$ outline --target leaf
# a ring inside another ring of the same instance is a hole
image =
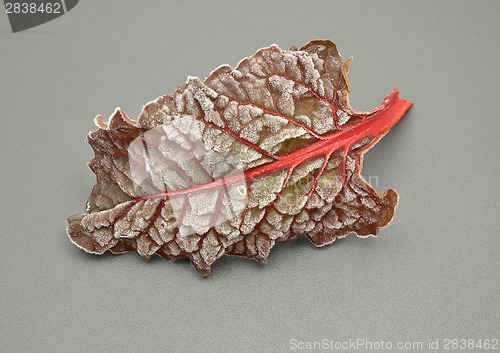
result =
[[[374,235],[391,221],[399,197],[392,188],[379,195],[360,175],[363,154],[397,123],[413,103],[399,98],[396,89],[378,107],[368,112],[353,111],[348,102],[349,85],[347,75],[351,58],[343,61],[331,41],[312,41],[300,49],[283,50],[275,45],[261,49],[252,56],[244,59],[235,68],[220,66],[203,81],[192,76],[171,95],[162,96],[144,107],[137,121],[130,120],[119,107],[106,123],[100,116],[95,117],[99,130],[89,132],[88,141],[96,153],[89,165],[98,178],[87,203],[87,213],[69,216],[67,229],[70,240],[85,251],[96,254],[136,251],[148,261],[154,253],[172,261],[186,257],[203,277],[209,274],[212,262],[224,254],[241,256],[265,262],[275,242],[285,242],[303,233],[317,246],[325,246],[353,231],[360,236]]]

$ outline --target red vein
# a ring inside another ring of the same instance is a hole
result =
[[[216,200],[216,202],[214,211],[210,221],[210,228],[213,228],[216,222],[217,216],[218,216],[220,212],[224,194],[223,190],[226,190],[222,188],[218,190],[217,202]]]
[[[266,83],[268,88],[269,93],[273,101],[273,106],[276,107],[276,111],[272,111],[260,106],[253,102],[251,100],[248,95],[243,86],[238,82],[240,89],[244,94],[246,98],[246,102],[240,102],[230,97],[226,97],[231,101],[233,101],[243,106],[251,106],[261,110],[266,114],[280,117],[286,120],[290,123],[299,127],[305,130],[309,134],[314,137],[318,139],[322,139],[322,136],[317,134],[304,125],[290,118],[279,112],[274,96],[272,93],[270,85],[268,79],[266,79]]]
[[[323,173],[327,165],[329,159],[332,153],[331,151],[330,153],[325,156],[324,157],[322,165],[320,168],[320,169],[316,175],[315,176],[313,182],[313,184],[309,190],[306,196],[307,196],[306,205],[312,194],[316,188],[317,184],[319,179]]]
[[[245,206],[241,214],[241,223],[245,222],[244,221],[244,218],[249,208],[248,203],[248,198],[250,194],[250,186],[247,182],[246,185],[247,199],[245,205]]]
[[[345,185],[347,176],[346,173],[346,163],[348,148],[344,148],[343,150],[341,167],[342,169],[342,184]]]
[[[165,198],[160,202],[159,202],[157,206],[155,208],[155,212],[148,223],[148,225],[140,232],[139,236],[146,234],[154,224],[154,222],[158,219],[165,204],[167,199]],[[157,244],[160,245],[162,244]]]
[[[258,146],[244,139],[237,134],[228,129],[223,128],[209,121],[204,121],[205,124],[212,127],[217,129],[232,136],[234,138],[240,142],[250,147],[263,155],[264,155],[275,160],[278,160],[282,157],[274,155],[264,150]]]
[[[288,121],[288,122],[301,128],[309,134],[314,137],[318,139],[323,139],[322,135],[317,134],[304,125],[288,117],[276,110],[277,111],[272,111],[265,108],[259,106],[252,102],[248,101],[249,102],[239,102],[240,105],[247,106],[252,106],[263,111],[265,114],[277,116]],[[274,101],[274,96],[273,99]]]
[[[284,179],[280,188],[280,190],[283,190],[286,186],[292,173],[297,165],[293,165],[291,166],[290,166]],[[274,204],[274,202],[272,201],[265,207],[264,216],[265,217],[269,210]],[[278,198],[282,195],[278,194],[277,196]]]
[[[339,129],[338,124],[336,118],[336,112],[338,108],[331,102],[327,99],[326,98],[321,96],[309,86],[304,83],[297,81],[296,81],[285,75],[274,74],[272,75],[277,76],[292,82],[297,85],[304,87],[309,92],[317,99],[322,102],[326,103],[330,108],[332,112],[334,123],[337,129]],[[336,95],[337,90],[334,90],[334,94],[335,93],[334,97],[335,99]]]
[[[189,202],[187,196],[183,195],[183,206],[179,215],[177,218],[178,228],[180,228],[184,220],[184,218],[186,214]],[[167,197],[172,195],[167,195],[167,193],[165,193],[166,198]]]

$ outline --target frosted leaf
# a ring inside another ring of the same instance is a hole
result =
[[[72,242],[84,250],[98,255],[108,251],[118,254],[134,250],[148,261],[154,253],[172,261],[184,257],[203,275],[208,275],[212,263],[224,254],[241,256],[265,262],[275,242],[285,242],[301,234],[306,235],[315,246],[324,246],[353,231],[361,236],[374,235],[392,219],[398,199],[393,189],[379,195],[360,175],[363,153],[374,145],[401,117],[412,104],[398,97],[398,91],[393,91],[378,108],[366,113],[353,110],[348,103],[349,83],[347,77],[350,60],[342,61],[334,44],[328,41],[312,41],[300,49],[283,50],[275,45],[261,49],[232,68],[227,65],[219,66],[204,81],[192,76],[172,94],[163,96],[145,105],[137,121],[129,119],[118,107],[107,122],[99,115],[95,120],[99,130],[88,133],[88,141],[96,154],[89,165],[98,178],[87,203],[87,213],[68,216],[68,234]]]

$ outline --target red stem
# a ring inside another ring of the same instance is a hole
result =
[[[221,179],[217,179],[209,183],[194,186],[185,189],[174,191],[166,191],[158,194],[148,195],[134,199],[136,202],[148,199],[156,198],[160,197],[164,198],[179,195],[183,195],[223,186],[230,186],[244,180],[251,180],[276,171],[290,168],[311,159],[328,155],[337,150],[342,149],[347,151],[352,144],[370,135],[375,139],[369,144],[370,148],[399,121],[405,113],[412,105],[412,103],[398,97],[399,91],[395,88],[383,101],[380,106],[370,112],[376,112],[368,118],[360,120],[361,121],[343,127],[342,130],[338,130],[322,135],[322,139],[317,141],[306,147],[284,156],[277,160],[250,169],[238,174]]]

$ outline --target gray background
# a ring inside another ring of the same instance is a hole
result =
[[[152,351],[231,352],[289,352],[291,339],[306,341],[326,339],[341,340],[361,338],[390,341],[424,341],[449,338],[500,338],[499,243],[498,239],[500,126],[498,112],[500,39],[500,2],[432,1],[405,2],[207,1],[173,2],[161,1],[135,2],[86,0],[60,18],[30,30],[12,35],[5,14],[0,14],[0,141],[1,147],[0,346],[1,352],[134,352]],[[343,57],[354,56],[351,72],[351,103],[355,109],[371,109],[394,87],[416,104],[398,126],[366,155],[363,176],[377,176],[379,191],[393,186],[401,196],[393,224],[382,230],[379,238],[364,240],[351,236],[323,249],[315,249],[305,238],[274,247],[267,266],[237,258],[223,258],[216,262],[209,277],[203,280],[185,261],[173,264],[158,258],[147,264],[137,254],[92,256],[71,245],[65,233],[65,217],[82,211],[95,179],[86,165],[93,153],[84,140],[96,113],[107,117],[119,105],[134,119],[145,103],[185,82],[187,75],[204,77],[223,62],[233,65],[259,48],[274,43],[284,48],[320,38],[336,41]]]

